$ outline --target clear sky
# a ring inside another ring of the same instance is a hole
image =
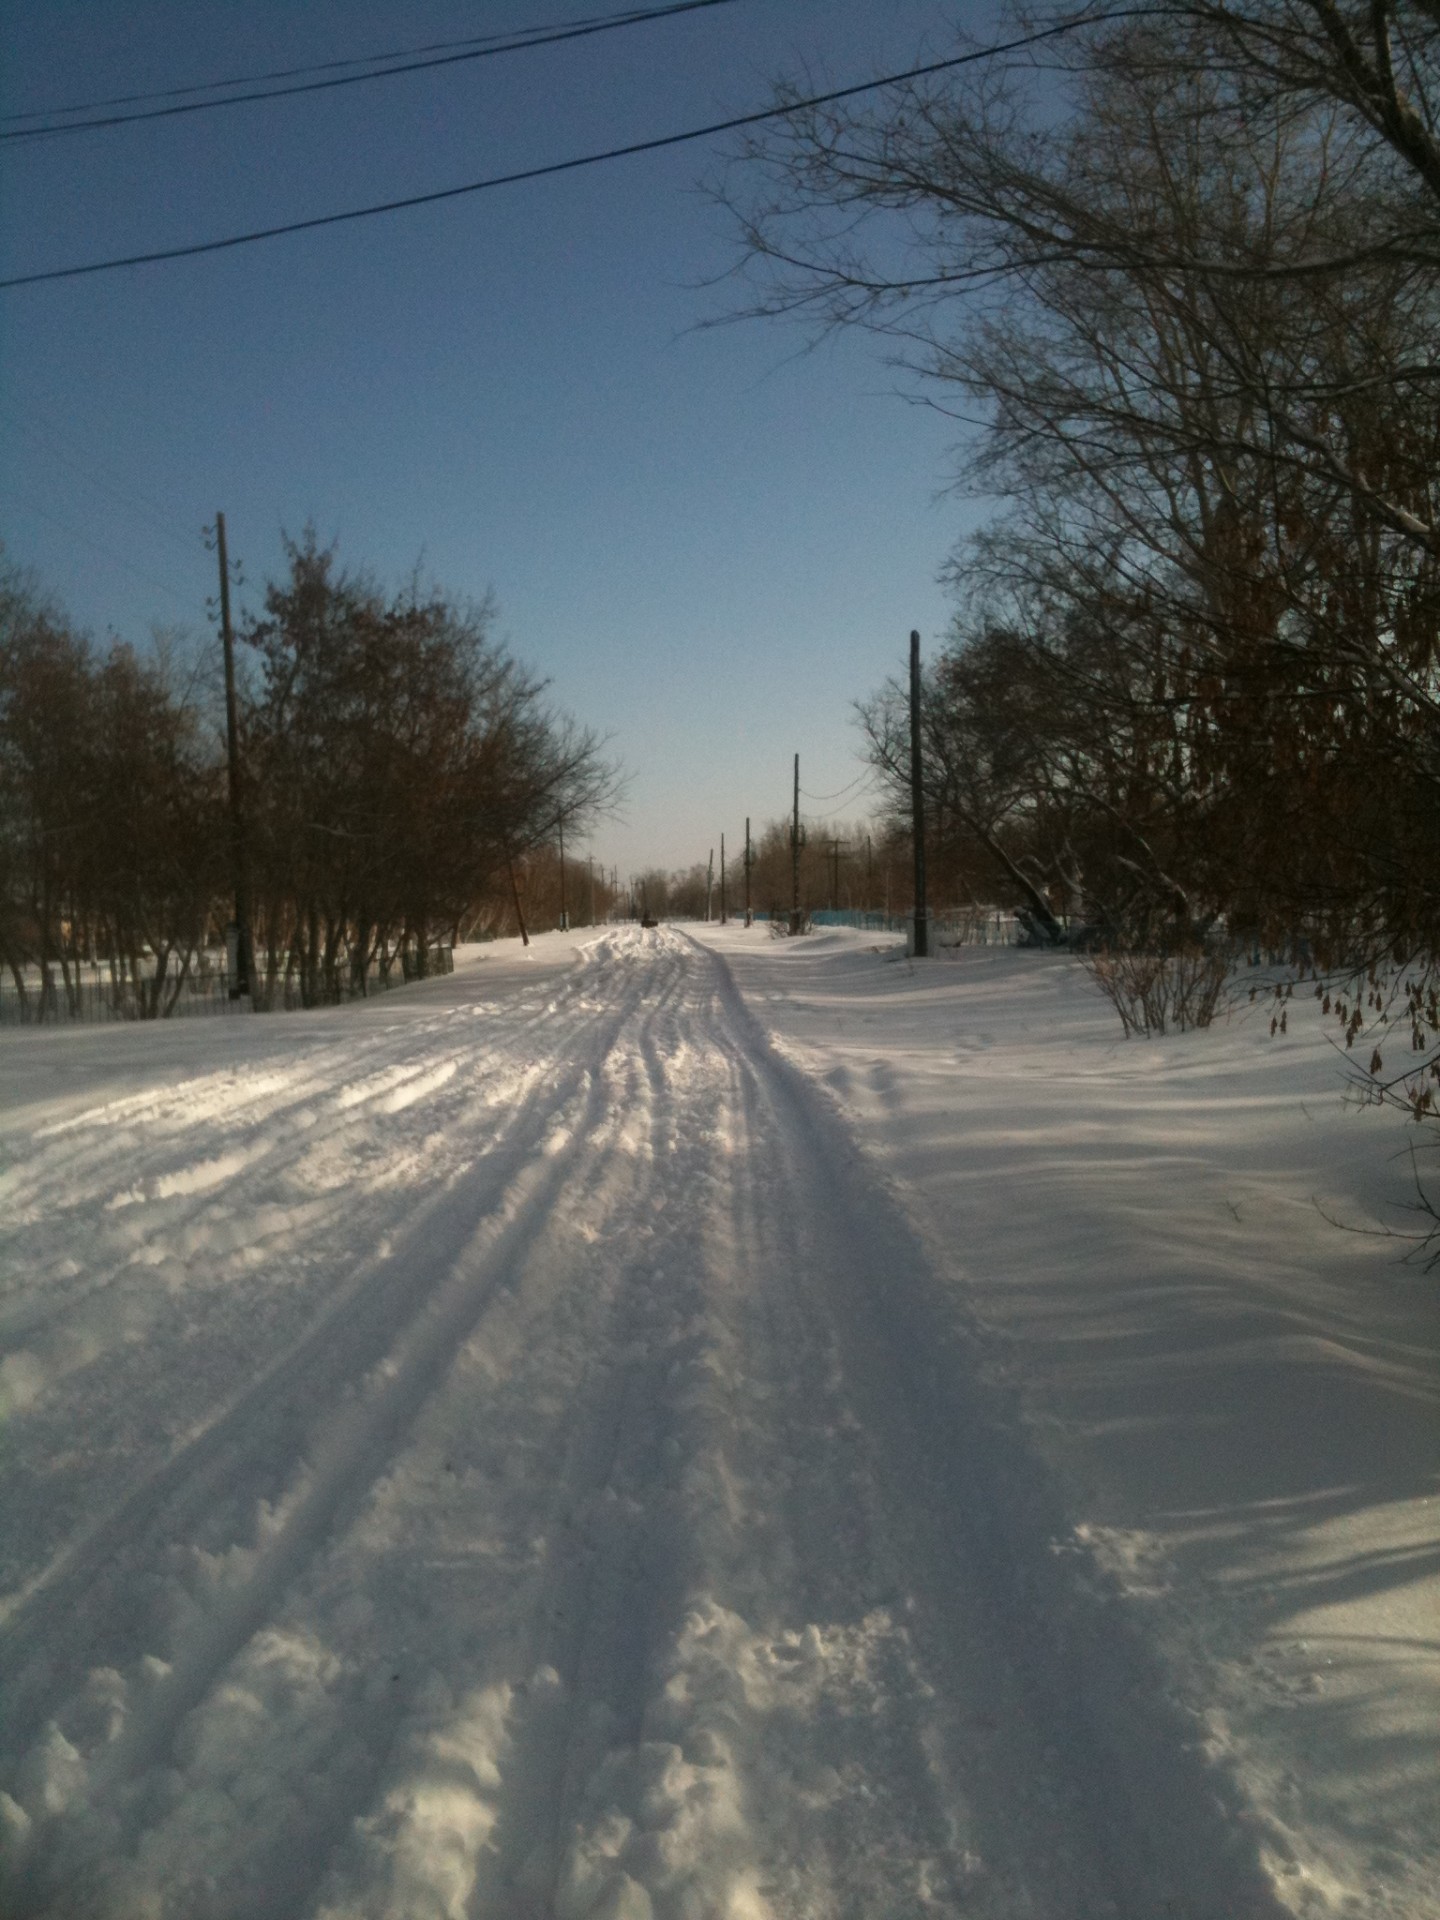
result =
[[[686,865],[788,807],[793,752],[807,793],[832,795],[861,772],[851,706],[901,664],[911,626],[933,645],[949,615],[935,574],[973,509],[941,494],[960,460],[953,424],[904,398],[876,343],[851,337],[808,351],[805,333],[771,321],[704,327],[740,304],[733,225],[704,192],[726,150],[718,140],[215,255],[0,292],[0,535],[11,558],[34,569],[82,626],[142,642],[156,622],[205,633],[215,570],[199,531],[222,508],[250,606],[281,563],[281,529],[338,538],[341,558],[395,586],[416,566],[458,596],[495,591],[501,637],[550,680],[558,703],[608,736],[633,777],[623,820],[599,827],[588,850],[621,870]],[[843,86],[953,51],[952,22],[987,31],[986,0],[737,0],[686,16],[365,85],[49,139],[0,143],[0,277],[198,240],[450,185],[703,124],[766,105],[777,76]],[[620,0],[254,0],[0,1],[0,113],[11,114],[611,13]]]

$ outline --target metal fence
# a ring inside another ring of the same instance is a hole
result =
[[[165,979],[156,995],[153,960],[137,979],[102,962],[70,963],[66,969],[53,966],[47,984],[38,968],[24,968],[19,985],[11,973],[0,975],[0,1026],[82,1024],[251,1012],[248,999],[231,999],[229,975],[223,957],[204,954],[183,975]],[[256,1011],[295,1011],[307,1006],[334,1005],[387,992],[420,977],[420,955],[409,948],[392,956],[387,970],[372,962],[361,979],[345,964],[307,989],[295,969],[278,976],[267,992],[256,993]],[[453,948],[442,945],[427,949],[425,978],[453,973]]]
[[[1015,913],[996,909],[964,907],[931,911],[929,917],[932,945],[938,948],[979,945],[1015,945],[1021,934]],[[909,934],[913,925],[913,915],[854,909],[812,909],[807,916],[812,928],[841,927],[870,931]],[[769,913],[759,913],[754,918],[768,921]]]
[[[930,922],[932,942],[940,948],[983,945],[1013,946],[1020,940],[1023,930],[1016,913],[996,909],[960,908],[931,913]]]

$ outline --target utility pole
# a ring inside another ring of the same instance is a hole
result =
[[[515,914],[523,948],[528,948],[530,942],[522,905],[519,886],[513,859],[507,842],[505,846],[505,857]]]
[[[745,885],[745,925],[748,929],[752,924],[751,889],[751,872],[753,860],[750,831],[750,817],[746,816],[745,828],[744,883]]]
[[[727,923],[726,878],[726,866],[725,841],[723,831],[720,837],[720,923],[723,927]]]
[[[223,513],[216,511],[216,531],[220,584],[220,605],[225,683],[228,762],[228,793],[231,836],[232,876],[235,899],[233,942],[227,937],[227,956],[230,1000],[251,997],[253,1006],[250,921],[239,763],[238,722],[226,533]],[[233,959],[228,951],[233,943]]]
[[[923,772],[920,695],[921,691],[920,638],[918,631],[913,630],[909,636],[912,830],[914,851],[914,952],[917,957],[928,957],[928,911],[925,862]]]
[[[831,853],[832,875],[830,902],[833,911],[839,908],[839,855],[841,844],[837,837],[831,836]]]
[[[563,809],[558,818],[559,850],[559,890],[560,896],[559,929],[563,932],[569,931],[569,920],[566,899],[566,882],[563,825]]]
[[[587,924],[593,927],[595,923],[594,861],[593,856],[587,856]]]
[[[800,887],[800,825],[799,802],[800,796],[799,773],[799,756],[797,751],[794,757],[793,805],[792,828],[792,905],[789,931],[793,935],[798,935],[801,928]]]

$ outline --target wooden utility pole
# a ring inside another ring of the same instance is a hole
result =
[[[751,872],[753,860],[750,831],[750,817],[746,816],[745,828],[744,881],[745,891],[745,925],[748,929],[752,924],[751,887]]]
[[[563,824],[563,810],[558,817],[559,871],[559,927],[562,932],[569,931],[569,921],[566,897],[566,881]]]
[[[910,710],[912,829],[914,852],[914,952],[917,957],[928,957],[928,906],[926,892],[922,739],[921,734],[921,700],[920,639],[918,631],[911,630],[910,639]]]
[[[711,918],[711,907],[714,879],[714,849],[710,849],[708,858],[706,880],[705,915],[705,922],[709,925]]]
[[[228,766],[228,790],[231,842],[232,878],[235,899],[234,920],[234,959],[230,971],[229,998],[253,997],[248,880],[240,779],[237,702],[226,533],[223,513],[216,511],[216,530],[220,585],[220,602],[226,705]]]
[[[529,937],[522,907],[519,887],[513,859],[507,845],[505,851],[505,856],[512,897],[517,923],[523,946],[529,947]]]
[[[839,908],[839,856],[841,844],[837,837],[831,836],[831,847],[832,878],[830,896],[830,905],[833,911]]]
[[[800,888],[800,873],[799,756],[797,751],[794,757],[793,805],[792,828],[792,905],[790,921],[790,933],[797,936],[801,929]]]
[[[726,870],[725,840],[723,832],[720,837],[720,923],[723,927],[727,923]]]

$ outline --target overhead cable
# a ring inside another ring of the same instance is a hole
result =
[[[631,9],[622,14],[593,16],[570,22],[551,22],[484,35],[437,42],[291,67],[197,82],[161,90],[115,96],[0,114],[0,125],[85,112],[97,112],[114,107],[173,100],[192,94],[299,78],[361,66],[373,66],[435,54],[493,45],[534,34],[546,33],[561,26],[588,27],[601,23],[628,24],[636,17],[650,17],[641,10]]]
[[[821,804],[839,799],[853,791],[853,789],[872,777],[872,769],[868,768],[841,789],[823,795],[810,793],[804,789],[800,789],[801,796]]]
[[[829,820],[848,812],[873,794],[878,789],[873,786],[862,790],[840,804],[823,812],[808,812],[805,817],[812,822]]]
[[[28,419],[0,402],[0,416],[9,421],[16,431],[30,435],[50,459],[74,473],[118,504],[139,522],[144,523],[193,558],[194,541],[178,534],[165,509],[138,492],[130,481],[119,481],[118,476],[107,479],[95,466],[93,455],[87,454],[86,464],[55,445],[51,437],[63,432],[51,422],[40,423],[39,417]]]
[[[471,45],[468,51],[448,53],[369,71],[313,80],[289,87],[265,87],[212,100],[193,101],[41,126],[0,130],[0,142],[47,139],[84,131],[187,115],[262,101],[311,94],[414,72],[465,63],[585,37],[622,27],[646,23],[715,6],[735,4],[735,0],[672,0],[668,5],[529,33],[528,37],[507,40],[502,44]]]
[[[52,513],[38,503],[31,492],[13,495],[12,506],[36,516],[95,550],[145,584],[170,596],[194,615],[200,603],[193,595],[182,592],[166,582],[136,567],[131,560],[87,531]]]
[[[958,68],[1031,46],[1103,20],[1157,16],[1174,10],[1163,6],[1122,9],[1074,20],[963,54],[858,84],[799,99],[677,133],[654,137],[590,154],[497,175],[464,184],[204,241],[36,272],[0,278],[0,291],[219,252],[277,238],[439,203],[502,187],[551,177],[627,157],[672,148]]]

